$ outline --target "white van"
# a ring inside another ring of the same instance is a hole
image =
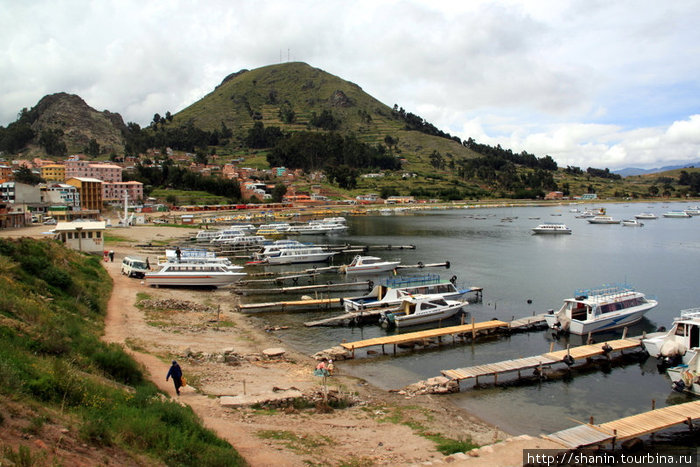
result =
[[[141,258],[131,257],[125,257],[122,262],[121,273],[130,277],[134,277],[143,278],[149,270],[146,260]]]

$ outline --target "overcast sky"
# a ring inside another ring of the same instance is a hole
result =
[[[0,126],[11,123],[23,107],[31,108],[45,95],[63,91],[81,96],[91,107],[120,113],[125,120],[147,125],[155,113],[176,112],[208,94],[228,73],[288,61],[301,61],[355,83],[388,106],[398,105],[456,136],[544,156],[549,153],[561,166],[598,167],[655,167],[700,159],[700,5],[697,0],[599,0],[321,1],[93,0],[0,0]]]

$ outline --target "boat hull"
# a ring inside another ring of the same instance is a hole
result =
[[[192,287],[221,287],[229,285],[239,281],[245,274],[241,273],[219,274],[191,275],[162,274],[154,273],[152,274],[146,274],[145,279],[146,284],[150,286],[169,286]]]
[[[627,309],[622,312],[617,313],[613,312],[604,318],[599,318],[595,320],[591,320],[583,321],[572,319],[569,324],[568,332],[572,334],[581,335],[586,335],[590,333],[601,332],[631,325],[641,320],[645,313],[656,306],[658,302],[650,300],[643,305]],[[557,314],[545,315],[545,320],[550,328],[556,328],[556,324],[559,323]]]
[[[394,323],[397,328],[405,327],[433,322],[449,318],[453,316],[462,310],[463,305],[456,305],[440,310],[439,312],[400,316],[394,315]]]
[[[401,263],[399,262],[392,262],[385,264],[380,265],[378,264],[373,265],[353,266],[347,266],[345,270],[346,274],[372,274],[386,272],[391,271]]]
[[[295,264],[304,263],[325,262],[329,260],[335,253],[329,252],[331,253],[315,254],[304,255],[294,256],[276,256],[267,258],[268,264]]]

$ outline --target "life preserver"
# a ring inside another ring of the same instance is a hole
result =
[[[686,387],[690,387],[692,384],[694,377],[693,373],[688,370],[686,370],[681,373],[681,378]]]

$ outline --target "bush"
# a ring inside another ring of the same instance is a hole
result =
[[[129,385],[135,385],[143,382],[143,375],[138,365],[131,357],[127,355],[119,345],[115,344],[108,344],[92,354],[92,359],[97,365],[101,369],[117,381]]]

